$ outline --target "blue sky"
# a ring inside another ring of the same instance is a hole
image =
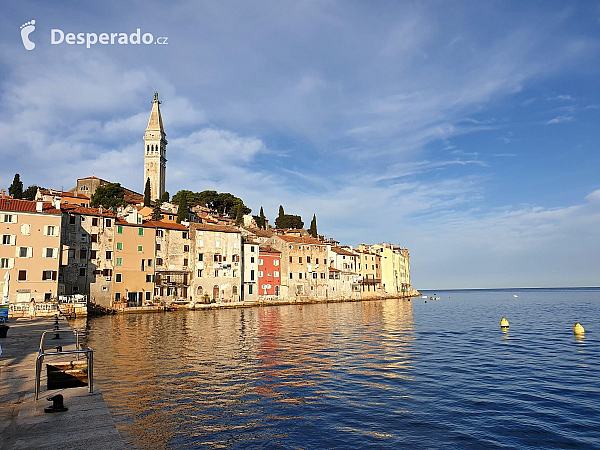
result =
[[[600,157],[598,152],[600,107],[600,5],[596,2],[339,2],[335,1],[261,2],[158,2],[0,1],[0,185],[7,188],[18,171],[24,183],[69,189],[77,178],[94,174],[142,192],[143,136],[155,88],[160,94],[168,144],[167,189],[173,194],[180,189],[225,191],[241,197],[256,214],[262,204],[269,219],[274,218],[281,203],[288,213],[301,214],[306,224],[316,212],[320,232],[348,244],[394,242],[410,249],[413,284],[417,289],[600,285]],[[51,45],[51,29],[74,33],[135,32],[137,28],[168,39],[168,45]],[[30,39],[37,46],[28,52],[21,42],[20,25],[36,20]]]

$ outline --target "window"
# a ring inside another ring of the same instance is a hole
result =
[[[112,276],[112,269],[103,269],[102,272],[102,276],[108,277]]]
[[[319,260],[317,257],[315,262],[318,266],[319,263]]]
[[[137,251],[140,252],[144,251],[143,250],[143,246],[142,245],[138,245],[137,247]]]
[[[94,226],[98,226],[98,218],[95,217],[93,218],[92,219],[91,225]]]
[[[19,247],[19,257],[22,258],[27,258],[28,256],[28,247]]]
[[[26,281],[27,279],[27,270],[19,270],[18,273],[18,281]]]
[[[238,244],[237,242],[233,242],[233,249],[237,249],[238,248]]]
[[[138,227],[138,236],[143,236],[144,234],[144,230],[141,226],[139,229]]]
[[[204,242],[203,239],[199,239],[198,242],[198,247],[202,247],[204,246]]]
[[[255,258],[253,255],[250,259],[250,262],[253,263],[255,262]]]
[[[152,267],[152,259],[148,259],[147,262],[147,267],[150,267],[148,268]]]
[[[162,262],[163,262],[162,258],[156,258],[156,265],[158,266],[162,266]]]
[[[74,215],[69,215],[69,224],[74,225],[76,222],[76,216]]]
[[[163,231],[164,230],[158,229],[156,231],[156,236],[159,237],[163,237],[164,234]]]
[[[215,242],[215,247],[218,247],[216,248],[220,247],[220,242],[221,241],[217,240]]]
[[[289,274],[289,279],[292,279],[293,277],[293,275],[291,271]]]
[[[232,289],[232,294],[233,296],[237,296],[238,292],[238,290],[237,286],[233,286]]]
[[[120,302],[121,300],[121,294],[122,293],[118,292],[116,293],[115,294],[115,302]]]
[[[185,252],[189,252],[189,245],[184,245],[183,250]]]
[[[325,274],[323,271],[321,274],[321,279],[325,279]]]
[[[115,273],[115,282],[122,282],[122,275],[121,273],[117,273],[116,275]]]
[[[97,250],[91,250],[90,253],[90,259],[93,260],[97,259]]]
[[[289,258],[289,263],[292,263],[293,261],[293,259],[291,255]]]
[[[14,258],[0,258],[0,269],[9,269],[14,268]]]
[[[122,257],[117,257],[116,260],[116,266],[122,266]]]
[[[122,225],[118,225],[117,228],[117,234],[123,234],[123,227]]]
[[[141,271],[144,271],[145,269],[145,261],[143,258],[141,261]]]
[[[302,257],[299,257],[299,263],[302,264]]]
[[[306,258],[306,262],[309,263],[310,263],[310,256],[307,256]]]
[[[56,271],[48,270],[44,270],[42,273],[42,281],[51,280],[56,280],[57,278],[57,273]]]
[[[112,227],[112,219],[105,219],[105,226],[108,228]]]
[[[260,278],[264,276],[264,272],[263,271],[259,271],[258,275],[259,277]]]
[[[105,258],[107,260],[112,260],[112,253],[114,252],[110,251],[106,251]]]
[[[258,261],[259,266],[265,265],[264,264],[264,262],[262,258],[259,258],[259,263]]]
[[[274,259],[273,264],[275,266],[279,266],[279,259]]]
[[[4,234],[6,235],[2,235],[2,244],[5,245],[15,245],[16,241],[16,236],[12,235]]]
[[[123,242],[117,242],[116,245],[116,249],[119,250],[123,250]]]
[[[254,253],[255,251],[255,247],[253,246],[251,246],[251,252]]]
[[[80,259],[85,260],[87,259],[87,250],[85,249],[80,249]]]
[[[79,271],[79,276],[84,277],[86,276],[86,269],[84,268],[80,268]]]
[[[151,293],[150,291],[146,291],[145,296],[146,301],[150,301],[151,299]]]
[[[200,278],[202,277],[202,270],[200,269],[198,270],[197,271],[197,277]]]
[[[58,249],[56,248],[43,248],[42,251],[42,257],[47,258],[57,258],[58,254]],[[75,257],[75,249],[70,249],[70,253],[69,255],[73,260]]]
[[[182,237],[183,239],[187,239],[188,237],[188,233],[186,232],[182,232]]]
[[[218,271],[219,270],[215,270],[214,273],[214,277],[218,277],[219,276]]]
[[[161,249],[161,245],[160,243],[156,243],[156,247],[155,247],[157,251],[160,251]]]
[[[98,242],[98,234],[91,234],[91,242]]]
[[[148,283],[152,282],[152,275],[150,274],[146,274],[146,282]]]
[[[299,279],[302,279],[302,273],[297,274],[299,275]]]
[[[183,262],[183,266],[186,267],[188,266],[188,262],[189,262],[188,258],[184,258]]]
[[[315,272],[313,272],[313,279],[317,279],[318,274]]]
[[[253,270],[251,270],[250,276],[250,280],[253,281],[255,280],[255,271]]]
[[[44,234],[47,236],[58,236],[57,229],[57,227],[50,225],[46,225],[44,230],[45,232]]]
[[[250,284],[248,286],[248,293],[251,294],[253,293],[253,286],[254,285]]]
[[[203,255],[201,252],[198,256],[198,261],[203,261]]]
[[[21,225],[21,235],[30,235],[31,225],[29,224],[25,224],[25,223]]]
[[[17,223],[17,215],[11,214],[4,214],[4,220],[2,220],[6,223]]]

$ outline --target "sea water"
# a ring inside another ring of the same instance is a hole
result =
[[[128,448],[554,448],[600,448],[600,288],[558,289],[477,290],[422,292],[441,300],[406,299],[133,315],[119,315],[88,319],[88,345],[95,349],[95,378]],[[576,321],[586,328],[585,337],[576,337],[571,329]],[[502,316],[511,323],[504,333],[499,326]]]

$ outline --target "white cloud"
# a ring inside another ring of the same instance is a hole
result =
[[[546,124],[556,124],[565,122],[569,122],[573,120],[574,118],[571,116],[558,116],[546,122]]]

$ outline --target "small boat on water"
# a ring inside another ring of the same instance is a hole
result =
[[[514,298],[518,298],[518,295],[514,294],[516,295],[513,295]]]
[[[427,295],[423,295],[421,298],[426,299],[429,297]]]

